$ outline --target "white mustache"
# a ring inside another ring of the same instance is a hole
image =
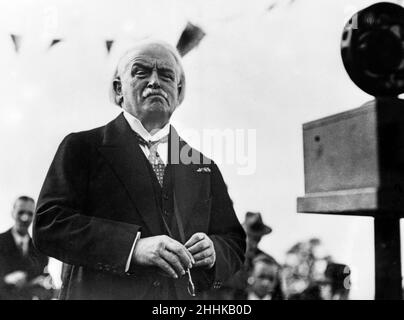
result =
[[[168,99],[168,94],[164,91],[160,89],[155,89],[147,88],[143,91],[142,96],[144,98],[146,98],[151,95],[160,95],[164,97],[166,99]]]

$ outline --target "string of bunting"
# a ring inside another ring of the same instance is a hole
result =
[[[201,28],[195,25],[190,22],[188,22],[179,39],[176,46],[181,56],[185,55],[190,51],[197,47],[206,34]],[[22,36],[17,34],[10,34],[11,39],[14,46],[15,51],[17,54],[20,50],[22,40]],[[280,3],[289,2],[290,5],[296,2],[298,0],[279,0],[271,3],[265,10],[266,12],[270,12],[278,7]],[[115,41],[112,39],[106,39],[105,42],[105,47],[107,51],[108,55],[111,51]],[[64,39],[57,38],[50,41],[48,49],[53,47],[63,41]],[[403,0],[396,0],[399,2],[403,2]]]
[[[181,56],[185,55],[190,51],[197,47],[206,34],[201,28],[195,25],[190,22],[188,22],[179,39],[176,46]],[[273,1],[270,5],[266,7],[265,12],[269,12],[274,10],[282,3],[289,3],[289,6],[293,4],[298,0],[280,0],[276,1]],[[15,51],[17,54],[20,50],[22,40],[22,36],[17,34],[10,34],[11,39],[14,46]],[[108,55],[111,51],[115,41],[112,39],[106,39],[105,42],[105,47],[107,51]],[[53,47],[63,41],[64,39],[57,38],[50,41],[48,49]],[[402,4],[404,0],[395,0],[399,3]],[[230,18],[231,21],[235,18]],[[229,18],[224,20],[229,21]]]
[[[14,34],[10,34],[10,36],[12,40],[16,53],[18,53],[21,45],[21,36]]]
[[[60,39],[53,39],[50,44],[49,48],[50,48],[64,40]]]
[[[206,34],[201,28],[189,22],[188,22],[185,28],[182,32],[176,45],[176,47],[179,52],[181,56],[185,56],[189,52],[199,45],[199,44]],[[11,39],[16,53],[19,53],[21,45],[22,40],[22,36],[17,34],[10,34]],[[105,40],[105,47],[107,51],[108,55],[111,51],[115,41],[113,39]],[[60,38],[51,39],[48,49],[50,49],[65,40]]]

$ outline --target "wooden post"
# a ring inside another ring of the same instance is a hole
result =
[[[374,221],[375,257],[375,300],[397,300],[402,299],[402,283],[400,249],[400,219],[376,217]]]

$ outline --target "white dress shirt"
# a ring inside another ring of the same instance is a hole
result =
[[[144,139],[146,142],[153,141],[157,141],[163,138],[169,134],[170,123],[168,123],[161,129],[152,135],[147,131],[139,120],[124,109],[123,114],[131,129]],[[168,140],[157,145],[157,151],[162,161],[167,165],[168,159]],[[125,268],[125,272],[128,272],[132,258],[133,252],[137,242],[140,237],[141,233],[138,232],[132,246]],[[148,158],[150,151],[148,147],[144,145],[139,145],[144,154]]]
[[[12,233],[16,246],[17,245],[18,248],[21,248],[23,255],[26,255],[28,252],[29,242],[30,238],[28,234],[27,234],[23,236],[18,233],[13,227],[11,230],[11,234]]]
[[[124,116],[130,126],[132,130],[142,137],[147,142],[151,141],[152,142],[157,141],[163,138],[169,134],[170,123],[168,123],[161,129],[152,135],[147,131],[139,120],[128,112],[124,110]],[[157,151],[162,161],[167,165],[168,159],[168,139],[166,142],[160,142],[157,146]],[[148,146],[141,145],[140,144],[140,146],[147,159],[150,153]]]
[[[272,295],[270,294],[268,294],[261,298],[257,296],[254,292],[249,292],[247,300],[272,300]]]

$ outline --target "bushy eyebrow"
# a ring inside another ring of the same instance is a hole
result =
[[[139,61],[139,60],[133,62],[131,69],[132,70],[137,67],[140,68],[147,69],[151,69],[153,68],[153,64],[151,64],[145,61]],[[157,67],[160,71],[176,74],[174,68],[168,67],[170,66],[162,65],[160,62]]]
[[[26,213],[33,215],[34,213],[34,212],[30,210],[26,210],[22,209],[17,211],[19,212],[17,213],[21,214]]]
[[[132,70],[136,67],[147,69],[151,69],[153,66],[153,65],[148,63],[142,62],[134,62],[131,67]]]

